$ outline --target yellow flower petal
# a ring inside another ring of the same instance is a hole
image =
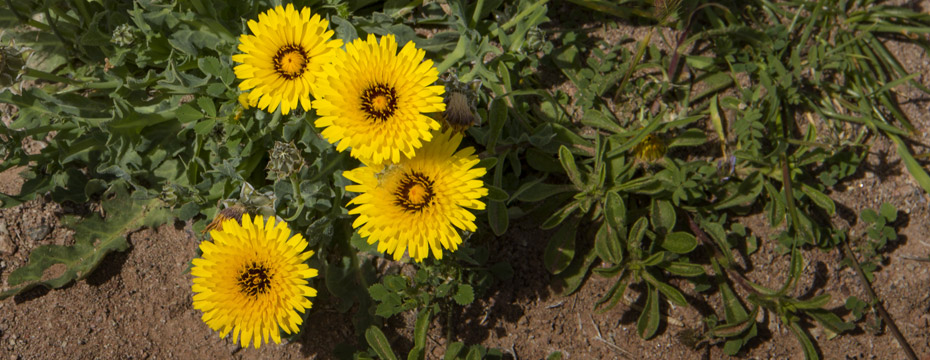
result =
[[[439,129],[440,123],[423,114],[445,110],[442,96],[443,86],[428,86],[438,80],[438,71],[429,60],[424,61],[425,51],[416,48],[412,42],[408,42],[399,52],[393,35],[385,35],[379,39],[370,34],[366,40],[357,39],[346,45],[346,50],[336,52],[333,63],[324,67],[325,76],[315,85],[313,106],[320,117],[314,124],[322,129],[321,134],[341,151],[351,148],[351,155],[369,163],[398,162],[402,156],[412,157],[424,141],[428,141],[430,131]]]
[[[249,20],[248,25],[253,35],[241,35],[238,49],[243,53],[231,56],[233,61],[239,63],[234,69],[235,76],[244,81],[238,86],[241,90],[249,92],[245,101],[240,97],[244,107],[253,106],[273,112],[279,106],[283,115],[300,106],[305,110],[311,110],[310,94],[312,90],[310,84],[315,83],[322,75],[323,66],[331,62],[334,54],[341,51],[342,41],[338,39],[332,40],[333,32],[327,31],[328,21],[306,8],[297,11],[291,3],[285,7],[279,6],[259,15],[259,21]]]
[[[306,297],[316,295],[316,290],[308,286],[306,279],[317,276],[317,271],[310,268],[304,261],[312,255],[312,251],[303,252],[309,243],[299,234],[290,236],[290,231],[286,224],[269,218],[266,223],[262,216],[251,217],[245,213],[241,225],[234,219],[227,220],[216,230],[211,231],[212,242],[206,241],[201,243],[202,256],[193,260],[193,308],[203,311],[202,320],[223,338],[232,331],[234,342],[240,342],[243,347],[248,347],[250,343],[257,348],[264,342],[280,343],[280,330],[290,333],[297,332],[302,319],[297,313],[302,313],[313,305]]]
[[[480,179],[486,172],[483,168],[472,168],[478,161],[471,147],[455,152],[462,139],[460,134],[433,132],[431,141],[423,145],[411,159],[404,156],[395,164],[367,165],[343,173],[344,177],[358,184],[347,186],[346,190],[361,193],[348,203],[355,206],[348,213],[359,216],[352,224],[370,244],[378,242],[378,251],[392,254],[395,259],[400,259],[406,250],[415,261],[421,261],[431,253],[438,259],[442,258],[442,249],[455,251],[462,240],[457,229],[472,231],[476,229],[474,215],[467,209],[484,209],[484,203],[478,200],[489,193]]]

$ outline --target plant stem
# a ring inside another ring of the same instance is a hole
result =
[[[889,314],[884,307],[882,301],[875,292],[865,275],[855,255],[849,245],[847,241],[842,241],[842,246],[845,257],[849,259],[859,279],[866,291],[880,316],[890,329],[892,334],[905,353],[909,360],[917,360],[918,358],[916,354],[902,334]]]
[[[24,22],[28,22],[29,18],[24,15],[21,14],[14,6],[12,2],[12,0],[6,0],[9,9],[11,10],[15,17],[17,17],[20,21]]]

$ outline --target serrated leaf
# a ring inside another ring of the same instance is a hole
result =
[[[371,285],[368,290],[370,295],[374,300],[381,301],[387,297],[389,293],[385,286],[379,283]]]
[[[382,331],[372,324],[365,332],[365,337],[369,345],[382,360],[397,360],[397,358],[393,351],[389,342]]]
[[[893,205],[889,203],[882,203],[879,212],[881,216],[885,218],[888,223],[896,221],[897,215],[897,211]]]
[[[195,216],[200,213],[200,207],[196,202],[191,201],[182,205],[178,212],[177,217],[178,215],[179,220],[183,221],[187,221],[191,219]]]
[[[470,304],[474,301],[474,290],[472,286],[467,284],[460,284],[457,286],[457,290],[453,298],[456,303],[463,306]]]
[[[189,104],[184,104],[176,110],[175,114],[179,122],[183,124],[198,120],[203,118],[203,113],[195,108]]]
[[[73,281],[78,281],[87,277],[110,252],[127,250],[129,244],[124,235],[141,227],[155,227],[171,220],[171,213],[157,198],[144,201],[133,200],[126,190],[120,187],[113,190],[113,197],[102,204],[106,218],[102,218],[96,214],[88,218],[82,219],[74,217],[64,219],[63,224],[73,229],[75,242],[73,246],[50,245],[41,246],[33,250],[26,265],[13,271],[8,278],[8,283],[12,288],[0,294],[1,300],[38,286],[44,286],[48,288],[59,288]]]
[[[215,104],[214,104],[212,99],[205,97],[197,97],[197,102],[200,107],[204,112],[207,115],[211,117],[216,117],[217,115]]]
[[[194,130],[197,135],[205,135],[211,132],[214,128],[216,124],[216,120],[212,119],[207,119],[198,122],[194,127]]]

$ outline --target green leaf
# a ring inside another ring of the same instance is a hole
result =
[[[510,196],[502,189],[498,187],[486,184],[485,183],[485,187],[489,190],[488,191],[487,199],[493,201],[498,201],[502,202],[508,200]]]
[[[506,124],[508,112],[508,106],[506,101],[500,98],[496,98],[491,101],[488,117],[489,115],[489,129],[487,141],[487,148],[492,151],[496,147],[505,124]]]
[[[575,163],[574,156],[568,148],[563,145],[561,145],[559,149],[559,159],[565,172],[566,172],[571,182],[579,189],[583,189],[585,185],[584,179],[582,174]]]
[[[216,124],[216,119],[205,119],[207,120],[199,121],[193,128],[195,133],[202,136],[207,134],[211,132],[214,128]]]
[[[397,360],[397,358],[393,351],[389,342],[381,330],[372,324],[365,332],[365,337],[369,345],[382,360]]]
[[[574,212],[579,209],[579,204],[576,200],[568,204],[551,215],[548,219],[544,221],[540,228],[545,230],[554,228],[560,224]]]
[[[198,104],[205,114],[211,117],[216,117],[217,115],[215,104],[214,104],[212,99],[205,97],[200,97],[196,100]]]
[[[684,307],[688,305],[686,299],[682,293],[674,287],[664,282],[657,279],[648,271],[643,271],[641,274],[645,280],[655,287],[673,303],[679,306]]]
[[[706,274],[702,265],[685,262],[681,262],[674,261],[663,263],[658,265],[670,273],[675,275],[689,277],[694,277]]]
[[[198,120],[203,118],[203,113],[195,108],[189,104],[184,104],[176,110],[175,114],[179,122],[183,124]]]
[[[458,358],[458,356],[464,348],[465,345],[461,342],[454,342],[447,347],[443,360],[454,360]]]
[[[546,360],[562,360],[562,353],[558,351],[553,351],[555,352],[550,353]]]
[[[542,183],[540,179],[538,181],[527,183],[523,185],[511,195],[510,201],[517,200],[524,202],[536,202],[544,200],[554,195],[564,192],[577,190],[572,185],[559,185]]]
[[[846,331],[849,331],[855,329],[855,325],[849,322],[845,322],[835,314],[825,309],[814,309],[804,312],[812,317],[822,326],[832,334],[828,337],[831,338]]]
[[[694,250],[697,246],[697,241],[694,235],[686,232],[674,232],[666,235],[662,240],[660,244],[662,248],[677,254],[686,254]]]
[[[598,110],[594,109],[590,109],[585,111],[581,122],[586,125],[596,128],[606,130],[612,133],[619,133],[625,131],[617,123],[617,122]]]
[[[562,294],[563,296],[567,296],[578,290],[586,277],[591,267],[597,258],[596,251],[593,249],[589,249],[582,259],[575,259],[559,276],[564,282]]]
[[[687,146],[698,146],[702,145],[707,141],[707,137],[703,130],[699,129],[688,129],[672,139],[668,146],[669,148]]]
[[[628,272],[623,272],[611,288],[600,299],[596,301],[594,308],[598,313],[603,313],[610,310],[617,305],[622,298],[628,283]],[[599,309],[603,304],[607,304],[603,309]]]
[[[123,187],[111,189],[112,198],[102,203],[106,219],[95,214],[88,218],[66,217],[63,221],[64,225],[74,230],[74,246],[44,245],[33,250],[26,265],[13,271],[8,278],[10,289],[0,294],[1,300],[38,286],[44,286],[48,288],[58,288],[85,278],[94,271],[107,254],[116,251],[123,252],[130,246],[125,237],[130,232],[143,227],[155,227],[170,220],[172,216],[170,211],[164,207],[160,200],[152,199],[141,201],[132,198]]]
[[[645,339],[648,339],[654,336],[659,327],[661,318],[659,310],[659,297],[658,290],[654,287],[650,285],[648,288],[646,304],[637,322],[637,331],[640,336]]]
[[[893,205],[889,203],[882,203],[879,212],[886,220],[886,222],[890,223],[896,221],[897,215],[897,211]]]
[[[624,227],[626,218],[626,209],[622,198],[615,192],[612,191],[607,193],[605,204],[605,217],[610,227],[616,231],[620,231]]]
[[[831,294],[822,294],[807,300],[794,302],[793,306],[798,309],[819,309],[826,305],[831,299]]]
[[[618,264],[622,259],[622,246],[615,230],[613,230],[607,222],[603,222],[600,227],[596,235],[595,242],[595,248],[598,255],[601,259],[610,264]]]
[[[737,189],[731,193],[723,200],[717,203],[712,207],[716,210],[720,210],[736,206],[744,205],[753,202],[763,188],[763,183],[760,172],[755,171],[744,179],[740,183]]]
[[[200,207],[196,202],[191,201],[182,205],[178,212],[177,217],[178,215],[179,220],[183,221],[187,221],[191,219],[195,216],[200,213]]]
[[[757,312],[759,308],[756,306],[751,314],[744,319],[738,322],[719,325],[713,327],[710,331],[713,336],[726,338],[739,336],[754,325]],[[743,342],[736,342],[741,347]]]
[[[574,257],[578,221],[571,221],[563,224],[550,239],[544,252],[544,262],[547,270],[553,274],[558,274],[565,270],[569,265]]]
[[[886,134],[897,146],[897,153],[903,161],[908,172],[912,175],[919,185],[923,188],[925,192],[930,193],[930,176],[911,154],[906,145],[897,135],[886,132]]]
[[[467,284],[458,284],[456,293],[453,297],[454,301],[459,305],[464,306],[470,304],[474,301],[474,290],[472,286]]]
[[[829,216],[833,216],[836,210],[835,208],[835,204],[831,198],[818,190],[812,187],[802,183],[801,188],[802,192],[806,195],[819,207],[825,210]]]
[[[414,347],[408,355],[408,360],[425,359],[425,354],[426,340],[431,318],[431,312],[432,310],[429,306],[419,311],[416,320],[414,334]]]
[[[789,327],[792,332],[796,337],[801,344],[804,353],[807,360],[820,360],[819,356],[810,338],[804,330],[803,330],[798,322],[791,322]]]
[[[488,217],[490,226],[495,235],[501,236],[506,233],[509,226],[509,218],[506,204],[502,201],[488,201]]]

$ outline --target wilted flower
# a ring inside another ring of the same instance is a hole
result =
[[[274,175],[276,179],[283,179],[298,172],[304,165],[304,161],[299,150],[293,142],[287,143],[276,141],[270,153],[270,158],[267,166],[267,170]]]
[[[133,33],[132,28],[129,24],[121,24],[115,28],[112,35],[111,42],[119,46],[124,47],[128,46],[134,42],[135,38]]]

